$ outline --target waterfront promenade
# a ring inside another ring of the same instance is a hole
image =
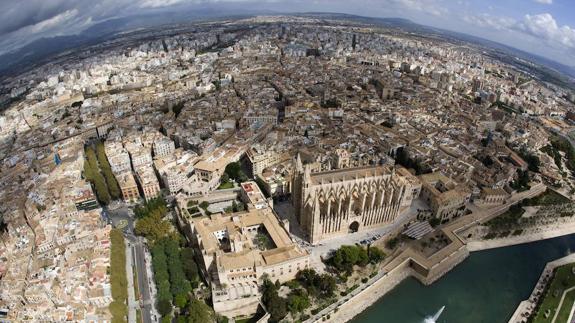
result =
[[[575,220],[574,222],[540,228],[535,232],[530,232],[515,236],[485,240],[468,241],[466,245],[470,252],[504,247],[527,243],[538,241],[569,235],[575,233]]]
[[[374,303],[406,278],[411,276],[416,278],[424,284],[428,285],[440,278],[464,260],[470,254],[466,241],[457,234],[472,226],[486,222],[508,210],[510,206],[514,205],[525,199],[534,197],[544,192],[547,187],[542,184],[537,184],[527,191],[519,193],[511,197],[505,204],[486,209],[475,208],[473,213],[455,220],[440,229],[451,241],[446,247],[427,257],[410,247],[398,251],[392,256],[391,260],[385,263],[379,274],[360,286],[349,295],[332,304],[307,320],[305,323],[320,322],[329,316],[329,322],[347,322]]]
[[[540,297],[544,297],[542,293],[551,278],[555,268],[564,265],[575,262],[575,253],[569,255],[551,262],[547,263],[529,298],[521,302],[508,322],[511,323],[521,323],[526,321],[526,318],[530,316],[538,303]]]

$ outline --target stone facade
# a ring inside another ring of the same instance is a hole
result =
[[[391,167],[385,166],[373,166],[343,169],[313,173],[308,165],[303,166],[298,157],[292,187],[292,200],[295,208],[296,216],[302,228],[306,232],[311,243],[316,244],[322,240],[339,236],[365,229],[385,225],[393,222],[400,212],[403,201],[408,195],[407,190],[411,190],[409,183]]]

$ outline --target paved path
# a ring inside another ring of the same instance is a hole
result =
[[[158,315],[155,313],[154,306],[153,287],[151,285],[151,270],[148,265],[151,262],[147,261],[146,252],[144,245],[140,238],[133,236],[130,237],[133,242],[134,262],[136,266],[139,290],[140,294],[140,303],[143,323],[150,323],[155,322]]]
[[[567,321],[567,323],[574,323],[575,321],[574,313],[575,311],[575,301],[572,305],[569,317]]]
[[[159,314],[154,310],[155,299],[153,295],[153,287],[151,281],[152,274],[151,267],[151,262],[147,255],[147,251],[142,238],[134,236],[134,221],[132,212],[125,204],[120,204],[118,208],[109,211],[112,221],[117,224],[124,219],[128,224],[122,229],[126,239],[126,243],[130,243],[130,248],[126,252],[127,259],[129,258],[131,262],[128,273],[128,280],[132,281],[130,289],[133,291],[133,270],[136,269],[138,289],[140,298],[135,300],[136,308],[141,308],[142,323],[150,323],[159,321]]]
[[[563,292],[562,296],[558,305],[555,311],[555,314],[552,320],[552,323],[555,323],[558,315],[560,311],[565,298],[567,293],[573,290],[575,290],[575,287],[571,287]]]
[[[527,300],[522,301],[517,308],[515,312],[508,322],[511,323],[523,322],[524,318],[530,316],[538,303],[539,297],[544,297],[545,295],[536,296],[539,291],[543,291],[547,283],[550,283],[551,280],[547,281],[546,277],[551,277],[554,269],[560,266],[575,262],[575,253],[569,255],[547,263],[543,271],[530,296]]]
[[[135,299],[135,295],[133,277],[132,248],[129,242],[126,240],[126,272],[128,287],[127,285],[128,291],[128,323],[136,323],[136,311],[139,307]]]
[[[305,323],[320,322],[323,316],[331,313],[337,308],[349,301],[350,301],[360,293],[367,289],[369,287],[377,282],[382,278],[388,274],[384,271],[380,271],[377,275],[369,279],[367,283],[363,284],[363,283],[347,295],[341,298],[318,313],[318,314],[314,315],[304,322]]]
[[[448,246],[429,257],[425,257],[418,252],[414,251],[410,248],[402,252],[400,256],[394,258],[392,262],[387,264],[379,274],[369,280],[367,284],[363,284],[355,290],[345,297],[332,304],[309,319],[305,322],[317,322],[321,320],[322,316],[329,314],[337,308],[350,301],[357,301],[361,302],[360,298],[363,291],[375,284],[387,282],[385,278],[389,273],[401,267],[411,259],[415,259],[421,265],[427,268],[431,268],[453,257],[458,257],[453,259],[457,260],[454,265],[458,264],[465,257],[467,253],[461,251],[466,249],[464,240],[459,237],[456,233],[473,225],[487,221],[499,215],[507,210],[510,206],[515,204],[526,198],[530,198],[543,192],[547,187],[542,184],[537,184],[529,190],[515,195],[508,200],[505,204],[488,209],[472,208],[472,214],[460,218],[440,228],[448,237],[452,241]],[[328,248],[332,247],[330,241],[312,249],[312,264],[314,259],[314,252],[321,252]],[[404,218],[397,219],[394,229],[398,229],[404,222],[401,220],[407,221],[414,215],[409,216],[409,212],[405,212],[408,214],[403,214]],[[341,243],[338,238],[333,240],[339,244]],[[398,279],[393,279],[401,281],[404,277],[402,276]],[[344,238],[350,239],[352,235],[349,235]],[[448,267],[448,270],[453,267]]]

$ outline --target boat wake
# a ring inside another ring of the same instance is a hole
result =
[[[438,319],[444,310],[445,308],[445,306],[442,306],[437,313],[434,314],[436,315],[426,317],[423,322],[424,323],[436,323]]]

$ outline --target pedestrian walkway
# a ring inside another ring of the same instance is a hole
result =
[[[137,316],[136,312],[139,307],[135,299],[134,283],[133,278],[133,266],[132,261],[133,257],[132,252],[132,248],[129,242],[126,239],[126,272],[128,287],[127,285],[128,291],[128,323],[136,323],[136,316]]]

